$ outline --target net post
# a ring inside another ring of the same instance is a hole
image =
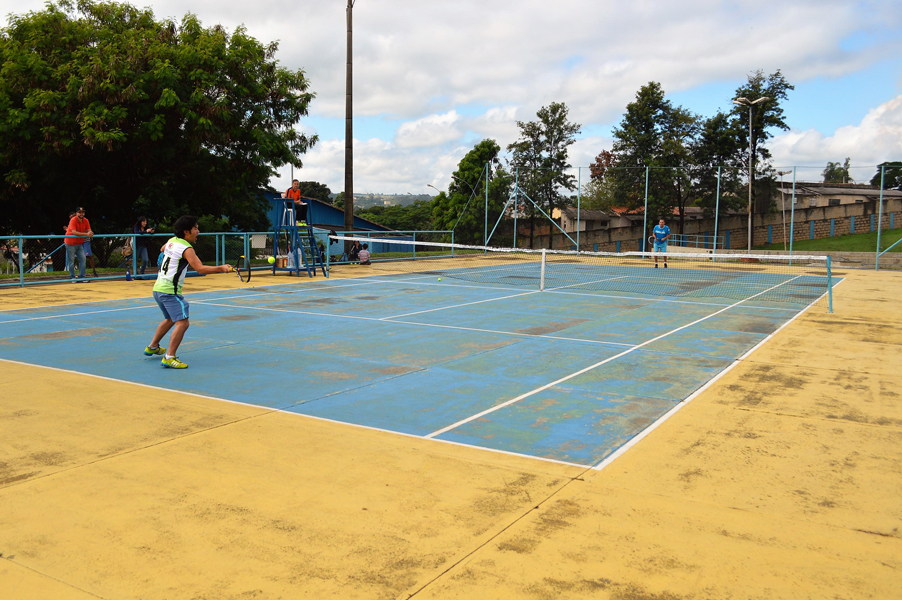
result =
[[[875,270],[879,270],[879,264],[881,236],[882,213],[883,209],[885,174],[885,164],[881,165],[880,192],[878,201],[879,205],[879,212],[877,232],[877,246],[875,256]]]
[[[829,313],[833,314],[833,291],[832,278],[831,257],[828,255],[826,258],[827,278],[828,292],[828,309]]]
[[[540,291],[544,291],[545,283],[546,256],[546,251],[543,247],[541,254],[540,280]]]
[[[19,274],[20,284],[23,288],[25,284],[24,279],[24,238],[20,235],[18,238],[18,260]]]

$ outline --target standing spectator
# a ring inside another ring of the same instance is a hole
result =
[[[363,244],[362,249],[360,250],[358,255],[361,265],[371,265],[370,258],[370,254],[368,250],[368,244]]]
[[[292,182],[292,187],[283,194],[283,198],[294,200],[295,206],[297,226],[306,226],[307,204],[303,199],[303,197],[299,188],[299,180],[295,179]]]
[[[70,280],[75,280],[75,261],[78,260],[79,268],[79,274],[78,279],[85,279],[85,266],[86,258],[84,244],[85,239],[90,240],[94,234],[91,229],[89,221],[85,217],[85,209],[82,207],[78,207],[75,212],[75,217],[71,218],[67,229],[65,241],[69,265]]]
[[[170,238],[163,246],[162,261],[156,283],[153,288],[153,296],[164,316],[157,328],[151,342],[143,351],[146,356],[163,356],[161,363],[164,367],[178,369],[187,368],[187,364],[177,359],[176,352],[189,326],[189,305],[181,293],[189,264],[199,274],[225,273],[232,270],[230,265],[212,266],[203,265],[193,247],[199,233],[198,218],[191,216],[181,216],[174,225],[175,237]],[[160,346],[160,341],[172,329],[169,349]]]
[[[155,233],[153,228],[148,227],[147,218],[143,216],[139,216],[133,227],[133,232],[135,236],[140,236],[135,238],[135,244],[136,259],[140,261],[139,270],[140,275],[144,275],[146,267],[150,262],[148,251],[148,245],[153,241],[145,236]]]

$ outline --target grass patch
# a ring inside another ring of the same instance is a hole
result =
[[[869,233],[853,234],[809,240],[797,240],[793,242],[793,252],[839,251],[846,252],[875,252],[877,247],[877,232]],[[881,234],[880,238],[881,252],[902,238],[902,227],[891,230],[884,230]],[[753,249],[766,250],[784,250],[783,241],[777,243],[757,246]],[[891,250],[892,253],[902,252],[902,243]]]

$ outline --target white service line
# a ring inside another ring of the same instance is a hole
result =
[[[404,314],[385,317],[378,319],[383,321],[393,319],[443,310],[451,309],[483,303],[509,299],[529,295],[540,293],[539,291],[535,290],[506,296],[459,304],[413,312]]]
[[[459,421],[425,436],[431,438],[442,434],[513,404],[585,373],[635,351],[641,348],[724,312],[756,296],[752,296],[697,320],[665,333],[626,350],[616,355],[533,390]],[[760,295],[787,284],[799,277],[796,277],[755,295]]]
[[[538,335],[500,330],[492,330],[458,326],[424,323],[413,321],[385,321],[381,318],[307,311],[223,304],[207,301],[193,300],[197,304],[245,310],[257,310],[271,312],[308,315],[344,319],[362,320],[376,322],[383,322],[419,326],[429,328],[450,329],[478,333],[487,333],[521,337],[558,340],[596,345],[621,346],[631,348],[633,344],[575,338],[569,338],[561,336]]]
[[[125,311],[138,310],[152,308],[158,308],[156,304],[147,304],[149,305],[124,308],[110,309],[95,311],[91,311],[79,313],[73,313],[58,315],[43,316],[9,320],[4,321],[0,321],[0,326],[9,323],[13,323],[30,321],[56,319],[68,317],[76,317],[80,316]]]

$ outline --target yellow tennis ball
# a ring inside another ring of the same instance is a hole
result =
[[[440,278],[439,276],[438,281],[441,281],[441,277]]]
[[[268,258],[268,263],[270,264],[274,264],[275,262],[275,258],[271,256],[271,257]]]

